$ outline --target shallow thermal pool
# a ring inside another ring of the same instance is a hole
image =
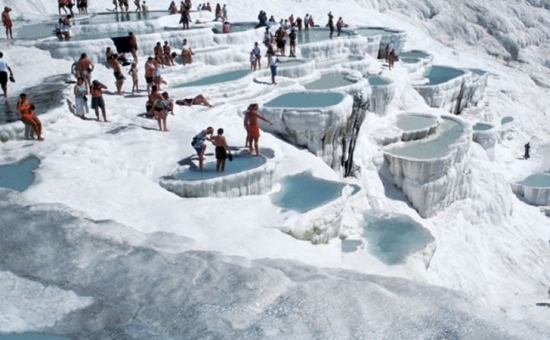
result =
[[[34,176],[33,172],[38,166],[40,162],[36,157],[29,157],[15,164],[4,165],[0,166],[0,187],[6,188],[22,192],[26,190],[34,181]]]
[[[408,256],[420,250],[424,249],[427,245],[435,240],[429,231],[409,217],[404,215],[385,218],[381,218],[367,215],[363,226],[365,239],[366,237],[369,252],[388,265],[392,265],[404,262]]]
[[[37,333],[22,333],[20,334],[10,334],[0,335],[0,340],[70,340],[69,338],[53,335],[49,335]]]
[[[544,173],[538,173],[529,176],[523,180],[517,183],[527,187],[532,187],[539,188],[550,187],[550,174]]]
[[[437,124],[437,119],[434,117],[421,116],[411,115],[403,115],[397,119],[396,124],[397,127],[405,131],[414,131],[426,129]]]
[[[302,30],[301,32],[297,32],[297,45],[310,43],[322,41],[330,39],[330,33],[328,29],[309,29],[308,31]],[[349,37],[350,34],[346,32],[342,32],[340,37]],[[333,39],[338,38],[336,30],[335,30],[333,35]]]
[[[402,147],[397,147],[387,151],[391,154],[404,157],[420,159],[428,159],[441,157],[446,155],[449,151],[449,146],[459,139],[463,132],[462,126],[459,123],[449,119],[443,118],[441,123],[438,126],[438,133],[428,138],[413,142],[407,143]]]
[[[400,54],[400,58],[406,58],[421,59],[425,59],[431,56],[429,54],[422,51],[414,50],[410,51],[403,52]]]
[[[501,120],[501,125],[504,125],[512,122],[513,120],[514,122],[514,118],[510,116],[506,116],[508,117],[503,117]]]
[[[321,78],[314,81],[303,86],[308,90],[318,90],[331,89],[350,85],[355,83],[355,81],[350,80],[346,78],[347,74],[343,73],[337,73],[333,74],[326,74],[321,76]]]
[[[296,92],[281,95],[264,104],[264,107],[301,108],[307,108],[324,107],[333,106],[343,101],[344,95],[340,93],[318,93]]]
[[[483,123],[475,123],[477,124],[473,125],[473,130],[476,131],[484,131],[489,130],[494,127],[493,126],[489,124]]]
[[[92,16],[91,18],[82,20],[77,20],[77,25],[79,24],[83,25],[90,24],[102,24],[106,23],[127,22],[145,20],[151,20],[159,18],[163,16],[169,15],[168,11],[149,11],[147,12],[133,12],[117,13],[113,12],[105,13],[99,13]]]
[[[371,76],[367,78],[369,85],[374,86],[384,86],[389,84],[389,82],[377,76]]]
[[[485,75],[487,72],[487,71],[480,69],[473,68],[469,69],[471,72],[479,76]]]
[[[403,57],[399,59],[404,63],[409,64],[416,64],[420,62],[421,60],[417,58],[411,58],[407,57],[403,58]]]
[[[250,30],[254,30],[256,27],[257,23],[232,23],[231,26],[231,31],[230,33],[242,32]],[[216,34],[224,34],[223,31],[223,26],[219,25],[211,30]]]
[[[299,66],[305,64],[305,61],[299,60],[286,60],[278,63],[278,67],[281,68],[286,67],[290,67]]]
[[[216,162],[209,162],[204,164],[204,171],[200,172],[198,168],[189,168],[173,175],[174,179],[181,180],[191,181],[211,179],[243,172],[256,168],[266,163],[266,158],[262,156],[251,156],[247,154],[235,154],[233,157],[233,161],[226,160],[225,171],[221,172],[216,171]],[[213,151],[213,147],[209,146],[211,151]]]
[[[429,81],[429,85],[436,85],[441,84],[447,82],[452,79],[456,78],[465,74],[465,72],[461,70],[453,68],[441,66],[434,66],[424,75]]]
[[[240,79],[251,73],[249,69],[242,69],[240,70],[236,70],[222,73],[210,76],[186,83],[175,86],[177,88],[196,86],[204,86],[233,81]]]
[[[374,27],[371,28],[369,27],[365,28],[361,28],[357,29],[358,34],[362,35],[366,37],[369,37],[381,35],[394,34],[398,33],[398,32],[382,28],[378,28]]]
[[[338,198],[342,195],[342,190],[346,185],[345,183],[330,181],[314,177],[312,174],[306,172],[285,177],[281,179],[281,191],[270,195],[270,199],[273,204],[277,206],[285,209],[297,211],[303,213],[324,205]]]

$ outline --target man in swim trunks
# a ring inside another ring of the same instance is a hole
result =
[[[95,110],[96,116],[96,120],[99,121],[99,110],[101,107],[104,122],[108,122],[106,118],[106,111],[105,104],[104,100],[102,96],[102,89],[107,89],[107,86],[101,83],[97,80],[92,81],[91,96],[92,94],[91,108]]]
[[[122,74],[122,70],[119,62],[118,61],[118,55],[116,54],[111,53],[110,56],[108,52],[107,57],[107,62],[109,66],[113,68],[113,74],[115,78],[116,82],[117,92],[118,96],[123,94],[121,89],[125,79],[124,75]]]
[[[138,64],[137,50],[138,50],[137,40],[133,32],[129,32],[129,38],[130,52],[133,58],[135,63]]]
[[[6,31],[6,38],[9,39],[13,39],[13,35],[12,30],[13,24],[10,17],[9,13],[12,9],[11,8],[6,6],[3,11],[2,14],[2,22],[5,27]]]
[[[61,9],[63,9],[65,13],[66,14],[67,14],[66,3],[67,5],[67,0],[58,0],[58,7],[60,17],[61,15]]]
[[[145,65],[145,77],[147,85],[147,92],[149,96],[151,94],[150,90],[152,85],[153,85],[156,68],[156,64],[153,57],[149,57]]]
[[[206,106],[211,107],[214,105],[211,105],[201,93],[194,98],[190,98],[180,99],[176,100],[176,104],[186,106],[199,105],[203,104]]]
[[[8,79],[11,78],[13,79],[13,73],[7,62],[3,59],[3,54],[4,53],[0,52],[0,85],[2,88],[4,95],[4,96],[7,101],[7,87]],[[9,73],[9,78],[8,75],[8,71]]]
[[[227,143],[226,139],[223,135],[224,130],[220,127],[217,131],[217,135],[212,137],[211,140],[215,148],[215,154],[217,162],[216,167],[216,171],[225,171],[225,164],[226,160],[231,153],[230,149]]]
[[[78,62],[78,69],[82,78],[84,78],[84,79],[90,90],[90,94],[92,92],[91,87],[91,75],[94,69],[94,66],[92,62],[88,58],[86,54],[82,53],[80,58]]]
[[[250,152],[252,155],[252,143],[254,143],[254,147],[256,154],[256,156],[260,156],[259,147],[258,143],[260,135],[259,119],[264,121],[273,126],[273,123],[259,114],[258,114],[257,110],[259,109],[259,105],[255,103],[250,105],[247,117],[248,119],[248,133],[250,142],[249,147]]]
[[[192,145],[196,152],[199,157],[199,168],[202,173],[203,169],[204,159],[204,154],[207,147],[205,143],[206,140],[211,141],[211,138],[208,138],[208,136],[212,136],[214,132],[214,131],[213,127],[208,127],[207,129],[203,130],[197,134],[193,140],[194,144]]]

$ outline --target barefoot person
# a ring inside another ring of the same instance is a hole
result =
[[[21,93],[17,104],[17,108],[21,114],[21,119],[25,125],[31,126],[33,130],[37,137],[38,141],[43,141],[44,139],[41,134],[42,130],[42,126],[40,120],[38,119],[33,111],[34,110],[34,106],[28,99],[25,93]]]
[[[145,65],[145,76],[147,87],[147,92],[149,96],[151,94],[150,91],[152,85],[153,85],[155,74],[156,69],[156,65],[153,57],[149,57]]]
[[[279,60],[276,58],[275,53],[276,52],[271,51],[268,58],[268,66],[270,67],[272,84],[277,84],[275,80],[275,78],[277,74],[277,64]]]
[[[118,55],[113,53],[108,57],[107,62],[109,66],[113,69],[113,74],[115,78],[116,83],[117,93],[118,95],[122,95],[122,86],[124,82],[125,78],[123,74],[122,75],[122,70],[120,64],[118,60]]]
[[[247,117],[248,119],[249,148],[251,155],[252,153],[252,147],[253,145],[257,156],[260,156],[259,148],[258,143],[260,135],[259,119],[264,121],[272,125],[272,122],[260,115],[257,111],[259,108],[258,104],[255,103],[250,105]]]
[[[208,127],[207,129],[203,130],[200,132],[193,138],[192,145],[196,152],[199,157],[199,168],[201,172],[203,171],[204,157],[204,153],[207,147],[205,143],[206,140],[211,141],[211,138],[207,137],[213,135],[214,131],[213,127]]]
[[[137,51],[138,49],[137,40],[133,32],[129,32],[129,38],[130,52],[136,64],[138,63]]]
[[[128,74],[132,76],[133,83],[132,90],[132,95],[134,95],[134,92],[139,92],[139,84],[138,71],[136,63],[134,63],[136,62],[132,63],[131,67],[128,73]]]
[[[77,84],[74,86],[75,104],[75,114],[84,120],[86,114],[88,113],[87,96],[89,93],[86,85],[83,78],[79,77],[77,80]]]
[[[102,96],[102,89],[107,89],[107,86],[101,83],[97,79],[92,82],[91,96],[92,95],[91,107],[95,110],[96,116],[96,120],[98,121],[100,120],[99,115],[99,110],[101,107],[104,122],[108,122],[106,116],[106,111],[105,104],[104,100]]]
[[[82,78],[84,78],[85,81],[91,93],[91,75],[94,69],[94,64],[90,61],[85,53],[82,53],[79,61],[78,62],[78,69]]]
[[[154,115],[157,120],[159,128],[159,131],[168,131],[166,122],[167,120],[167,112],[169,109],[169,103],[166,101],[164,96],[160,92],[156,85],[153,85],[152,88],[151,99],[149,100],[153,101],[153,105]],[[168,98],[168,93],[166,93],[166,98]]]
[[[11,8],[6,6],[3,11],[2,14],[2,22],[5,27],[6,33],[6,38],[9,39],[13,39],[13,35],[12,30],[13,25],[12,21],[10,17]]]
[[[176,104],[185,106],[200,105],[202,104],[209,107],[213,107],[212,106],[201,93],[194,98],[190,98],[180,99],[176,100]]]
[[[13,79],[13,73],[7,62],[3,59],[3,54],[4,53],[0,52],[0,85],[2,88],[6,101],[8,96],[7,87],[8,79],[14,80]],[[9,73],[9,78],[8,75],[8,71]]]
[[[225,137],[223,135],[224,131],[221,127],[217,131],[217,135],[212,137],[211,140],[215,148],[215,154],[217,162],[216,167],[216,171],[225,171],[225,164],[226,160],[231,153]]]

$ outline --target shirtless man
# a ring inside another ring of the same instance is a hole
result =
[[[151,86],[153,85],[156,68],[156,65],[154,59],[155,58],[149,57],[145,65],[145,76],[147,87],[147,92],[149,96],[151,93]]]
[[[140,0],[135,0],[134,3],[136,7],[136,12],[141,12],[141,7]]]
[[[79,61],[78,62],[78,69],[82,78],[84,78],[84,79],[90,90],[90,92],[92,91],[91,82],[91,75],[94,69],[94,66],[92,62],[88,59],[86,54],[82,53]]]
[[[6,35],[7,39],[13,39],[13,35],[12,30],[13,24],[10,17],[9,13],[12,9],[11,8],[6,6],[4,9],[2,13],[2,22],[5,27],[6,31]]]
[[[171,47],[168,41],[165,41],[163,47],[164,58],[166,58],[169,64],[169,66],[175,66],[174,61],[171,54]]]
[[[249,148],[251,155],[253,151],[252,148],[252,143],[254,143],[254,147],[256,154],[256,156],[260,156],[258,143],[260,135],[259,119],[264,121],[271,125],[273,123],[256,112],[259,108],[258,104],[255,103],[250,105],[249,110],[247,115],[248,123],[248,132],[250,144],[249,143]]]
[[[130,40],[129,44],[131,49],[130,52],[133,58],[135,63],[138,64],[138,60],[137,53],[138,48],[137,44],[137,40],[133,32],[129,32],[129,36]]]
[[[211,141],[215,147],[215,154],[217,162],[216,166],[216,170],[223,172],[225,169],[225,163],[228,156],[231,157],[231,152],[226,140],[225,136],[223,136],[224,129],[220,128],[217,131],[217,135],[211,137]]]
[[[161,44],[161,42],[157,42],[157,43],[154,48],[154,52],[155,60],[158,64],[160,64],[163,69],[164,67],[163,48]]]
[[[107,86],[101,83],[97,80],[94,80],[92,84],[91,93],[92,97],[91,106],[95,111],[96,115],[96,120],[98,121],[100,120],[99,115],[99,110],[101,107],[104,122],[108,122],[106,118],[106,111],[105,104],[104,100],[102,96],[102,89],[107,89]]]
[[[58,4],[59,14],[61,17],[61,9],[63,9],[66,15],[67,13],[66,5],[67,1],[68,0],[58,0]]]
[[[113,0],[113,4],[114,6],[113,10],[114,12],[118,12],[118,0]]]
[[[108,54],[107,62],[109,66],[113,69],[113,73],[116,81],[117,93],[118,95],[122,95],[122,91],[121,89],[125,79],[124,75],[122,74],[122,70],[120,65],[118,61],[118,55],[116,54],[111,53],[110,55]]]
[[[7,85],[8,79],[13,77],[13,73],[11,69],[6,61],[1,58],[3,58],[3,54],[4,53],[0,52],[0,85],[2,88],[4,95],[4,96],[7,101]],[[9,73],[9,78],[8,76],[8,71]]]

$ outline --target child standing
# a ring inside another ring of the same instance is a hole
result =
[[[132,91],[132,95],[134,95],[134,91],[137,92],[139,92],[138,80],[138,70],[136,66],[137,66],[135,62],[133,62],[129,71],[128,74],[132,76],[133,84]]]
[[[256,69],[256,53],[255,55],[254,50],[251,50],[249,60],[250,61],[250,65],[251,71],[255,71]]]

